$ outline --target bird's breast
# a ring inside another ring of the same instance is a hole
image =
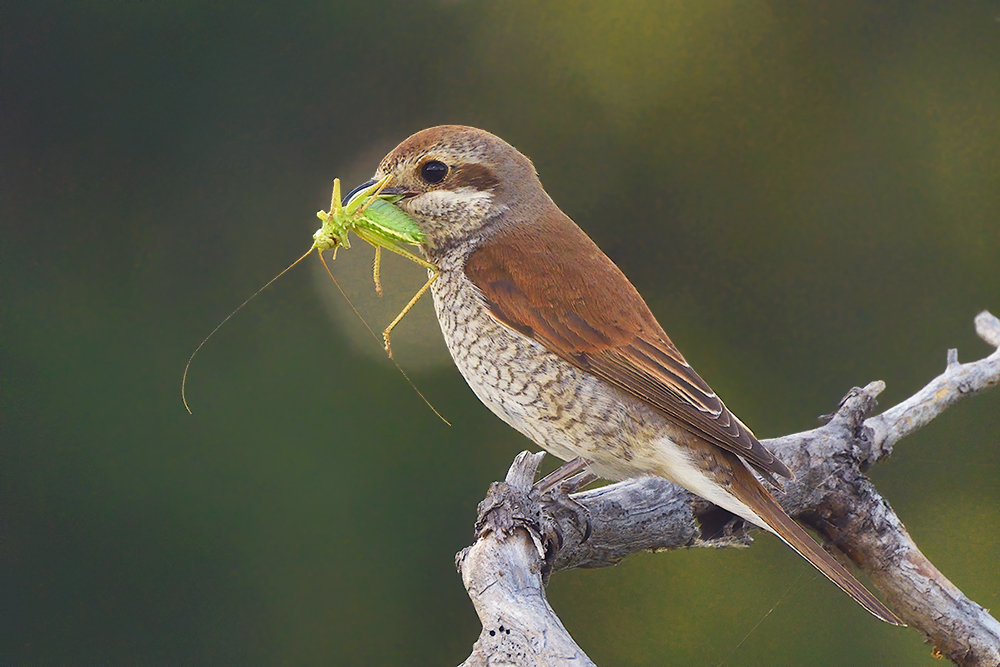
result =
[[[654,461],[662,457],[662,445],[655,442],[669,437],[673,429],[659,414],[596,377],[573,366],[528,337],[506,326],[492,316],[486,303],[458,264],[451,266],[446,262],[438,262],[442,273],[432,286],[434,304],[443,335],[456,366],[478,398],[502,420],[557,457],[568,460],[580,455],[594,462],[594,471],[603,477],[616,480],[656,473],[652,469],[660,466]]]

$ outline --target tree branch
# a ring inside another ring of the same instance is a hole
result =
[[[534,477],[544,454],[523,452],[515,458],[504,483],[493,483],[486,499],[480,504],[477,525],[477,542],[457,555],[456,562],[483,626],[481,634],[474,646],[472,654],[463,664],[468,667],[490,665],[540,666],[545,665],[575,665],[593,667],[593,663],[575,643],[545,599],[541,568],[552,545],[542,537],[541,527],[542,519],[541,507],[531,490]]]
[[[542,455],[521,454],[514,462],[505,483],[495,484],[481,505],[476,544],[460,553],[456,561],[485,628],[465,665],[591,665],[544,599],[544,577],[553,572],[576,567],[611,566],[634,552],[704,546],[719,547],[749,544],[746,523],[661,478],[636,479],[573,495],[571,499],[537,500],[528,490]],[[924,633],[938,653],[961,665],[1000,666],[1000,624],[979,605],[965,597],[917,548],[901,521],[862,472],[891,455],[893,444],[926,424],[952,404],[1000,383],[1000,320],[984,310],[975,320],[978,336],[998,349],[982,360],[960,365],[955,350],[949,350],[946,371],[910,398],[874,417],[866,418],[885,386],[880,380],[850,391],[826,425],[813,430],[763,441],[796,475],[775,496],[789,514],[820,534],[834,553],[841,553],[864,572],[902,620]]]

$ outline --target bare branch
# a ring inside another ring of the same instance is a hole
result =
[[[879,457],[891,454],[891,447],[902,438],[924,426],[946,409],[961,399],[997,385],[1000,380],[1000,320],[989,312],[983,310],[975,319],[977,333],[986,342],[998,348],[994,353],[984,359],[966,364],[958,363],[957,350],[949,350],[946,370],[915,395],[865,423],[873,432],[873,449]]]
[[[483,631],[463,667],[476,667],[488,665],[511,665],[537,667],[561,665],[593,666],[592,662],[574,642],[545,599],[542,574],[546,549],[541,533],[539,504],[531,496],[532,480],[543,455],[521,452],[512,464],[505,482],[493,484],[487,497],[481,504],[476,543],[458,554],[456,562],[483,626]]]

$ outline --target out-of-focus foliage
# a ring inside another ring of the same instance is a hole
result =
[[[203,348],[188,378],[193,417],[179,403],[180,370],[197,343],[229,311],[306,249],[335,175],[351,186],[369,178],[382,154],[413,131],[442,122],[473,124],[495,132],[531,156],[552,197],[623,267],[686,355],[740,417],[764,437],[811,427],[852,386],[885,379],[884,405],[902,399],[942,369],[948,346],[967,360],[989,351],[971,332],[975,312],[1000,309],[1000,10],[988,3],[879,2],[636,2],[5,3],[1,9],[0,230],[0,662],[7,664],[455,664],[465,657],[479,627],[452,566],[452,554],[469,542],[476,503],[526,441],[488,414],[451,367],[427,302],[394,332],[394,351],[421,390],[454,425],[446,428],[424,405],[329,286],[301,266],[265,292]],[[647,555],[610,570],[565,573],[554,578],[551,599],[569,629],[599,664],[935,664],[917,632],[880,625],[773,539],[762,536],[751,550]],[[977,602],[998,609],[1000,394],[967,401],[900,446],[872,475],[932,560]],[[334,270],[374,330],[379,331],[423,281],[420,269],[386,257],[383,300],[373,298],[369,250],[360,244],[338,256]]]

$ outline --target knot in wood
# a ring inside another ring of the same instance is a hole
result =
[[[478,506],[478,518],[476,524],[476,535],[480,538],[492,532],[502,539],[508,537],[519,528],[540,533],[540,508],[538,502],[532,498],[530,490],[519,489],[505,482],[494,482],[491,486],[486,498]]]

